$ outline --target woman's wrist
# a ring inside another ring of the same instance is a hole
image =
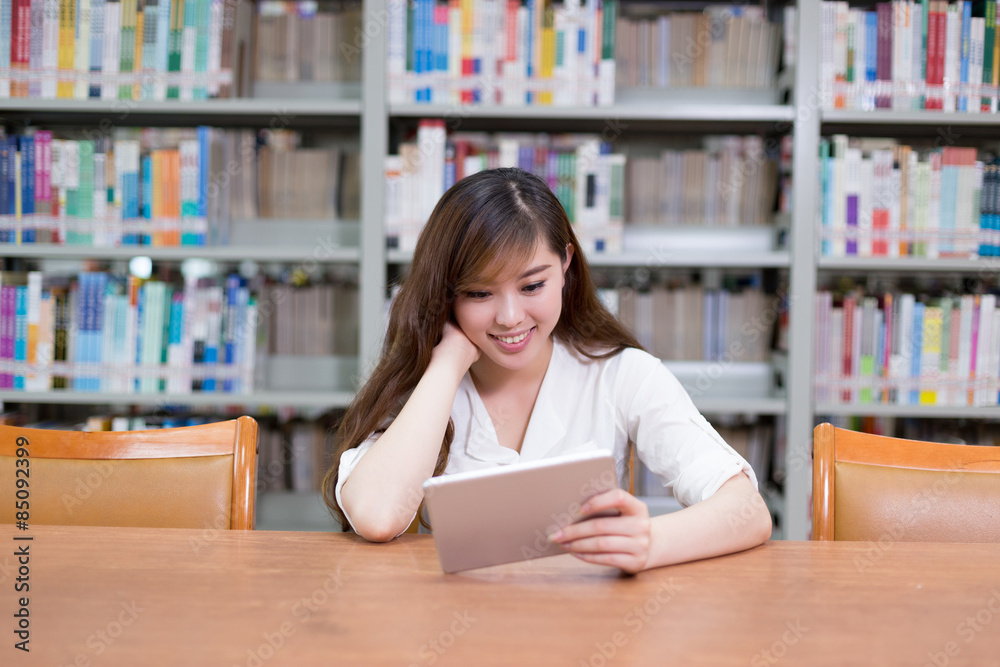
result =
[[[435,350],[427,370],[425,374],[434,373],[440,373],[454,380],[456,386],[466,374],[471,366],[472,361],[466,359],[462,359],[459,355],[452,352],[448,352]]]

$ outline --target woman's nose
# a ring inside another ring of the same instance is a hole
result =
[[[506,295],[500,297],[497,301],[497,309],[495,317],[497,324],[506,328],[513,328],[523,321],[524,317],[524,312],[519,298],[514,295]]]

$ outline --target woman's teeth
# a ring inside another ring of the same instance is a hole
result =
[[[496,336],[497,339],[508,344],[514,344],[520,342],[524,340],[528,333],[528,331],[516,337],[508,337]]]

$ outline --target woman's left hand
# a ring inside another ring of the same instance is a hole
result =
[[[651,525],[647,505],[622,489],[615,489],[595,496],[581,507],[582,515],[590,515],[615,509],[620,512],[620,516],[604,516],[588,519],[566,526],[549,538],[580,559],[590,563],[617,567],[629,573],[635,573],[643,570],[648,562],[651,539]]]

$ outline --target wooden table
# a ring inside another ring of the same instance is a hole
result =
[[[1000,545],[893,544],[773,542],[744,553],[651,571],[632,578],[563,556],[451,575],[441,573],[431,538],[408,535],[384,545],[367,544],[355,536],[315,533],[86,528],[33,526],[25,533],[0,526],[0,665],[195,665],[261,667],[265,665],[564,665],[570,667],[616,665],[1000,665]],[[15,549],[29,544],[30,654],[14,649],[17,605]]]

